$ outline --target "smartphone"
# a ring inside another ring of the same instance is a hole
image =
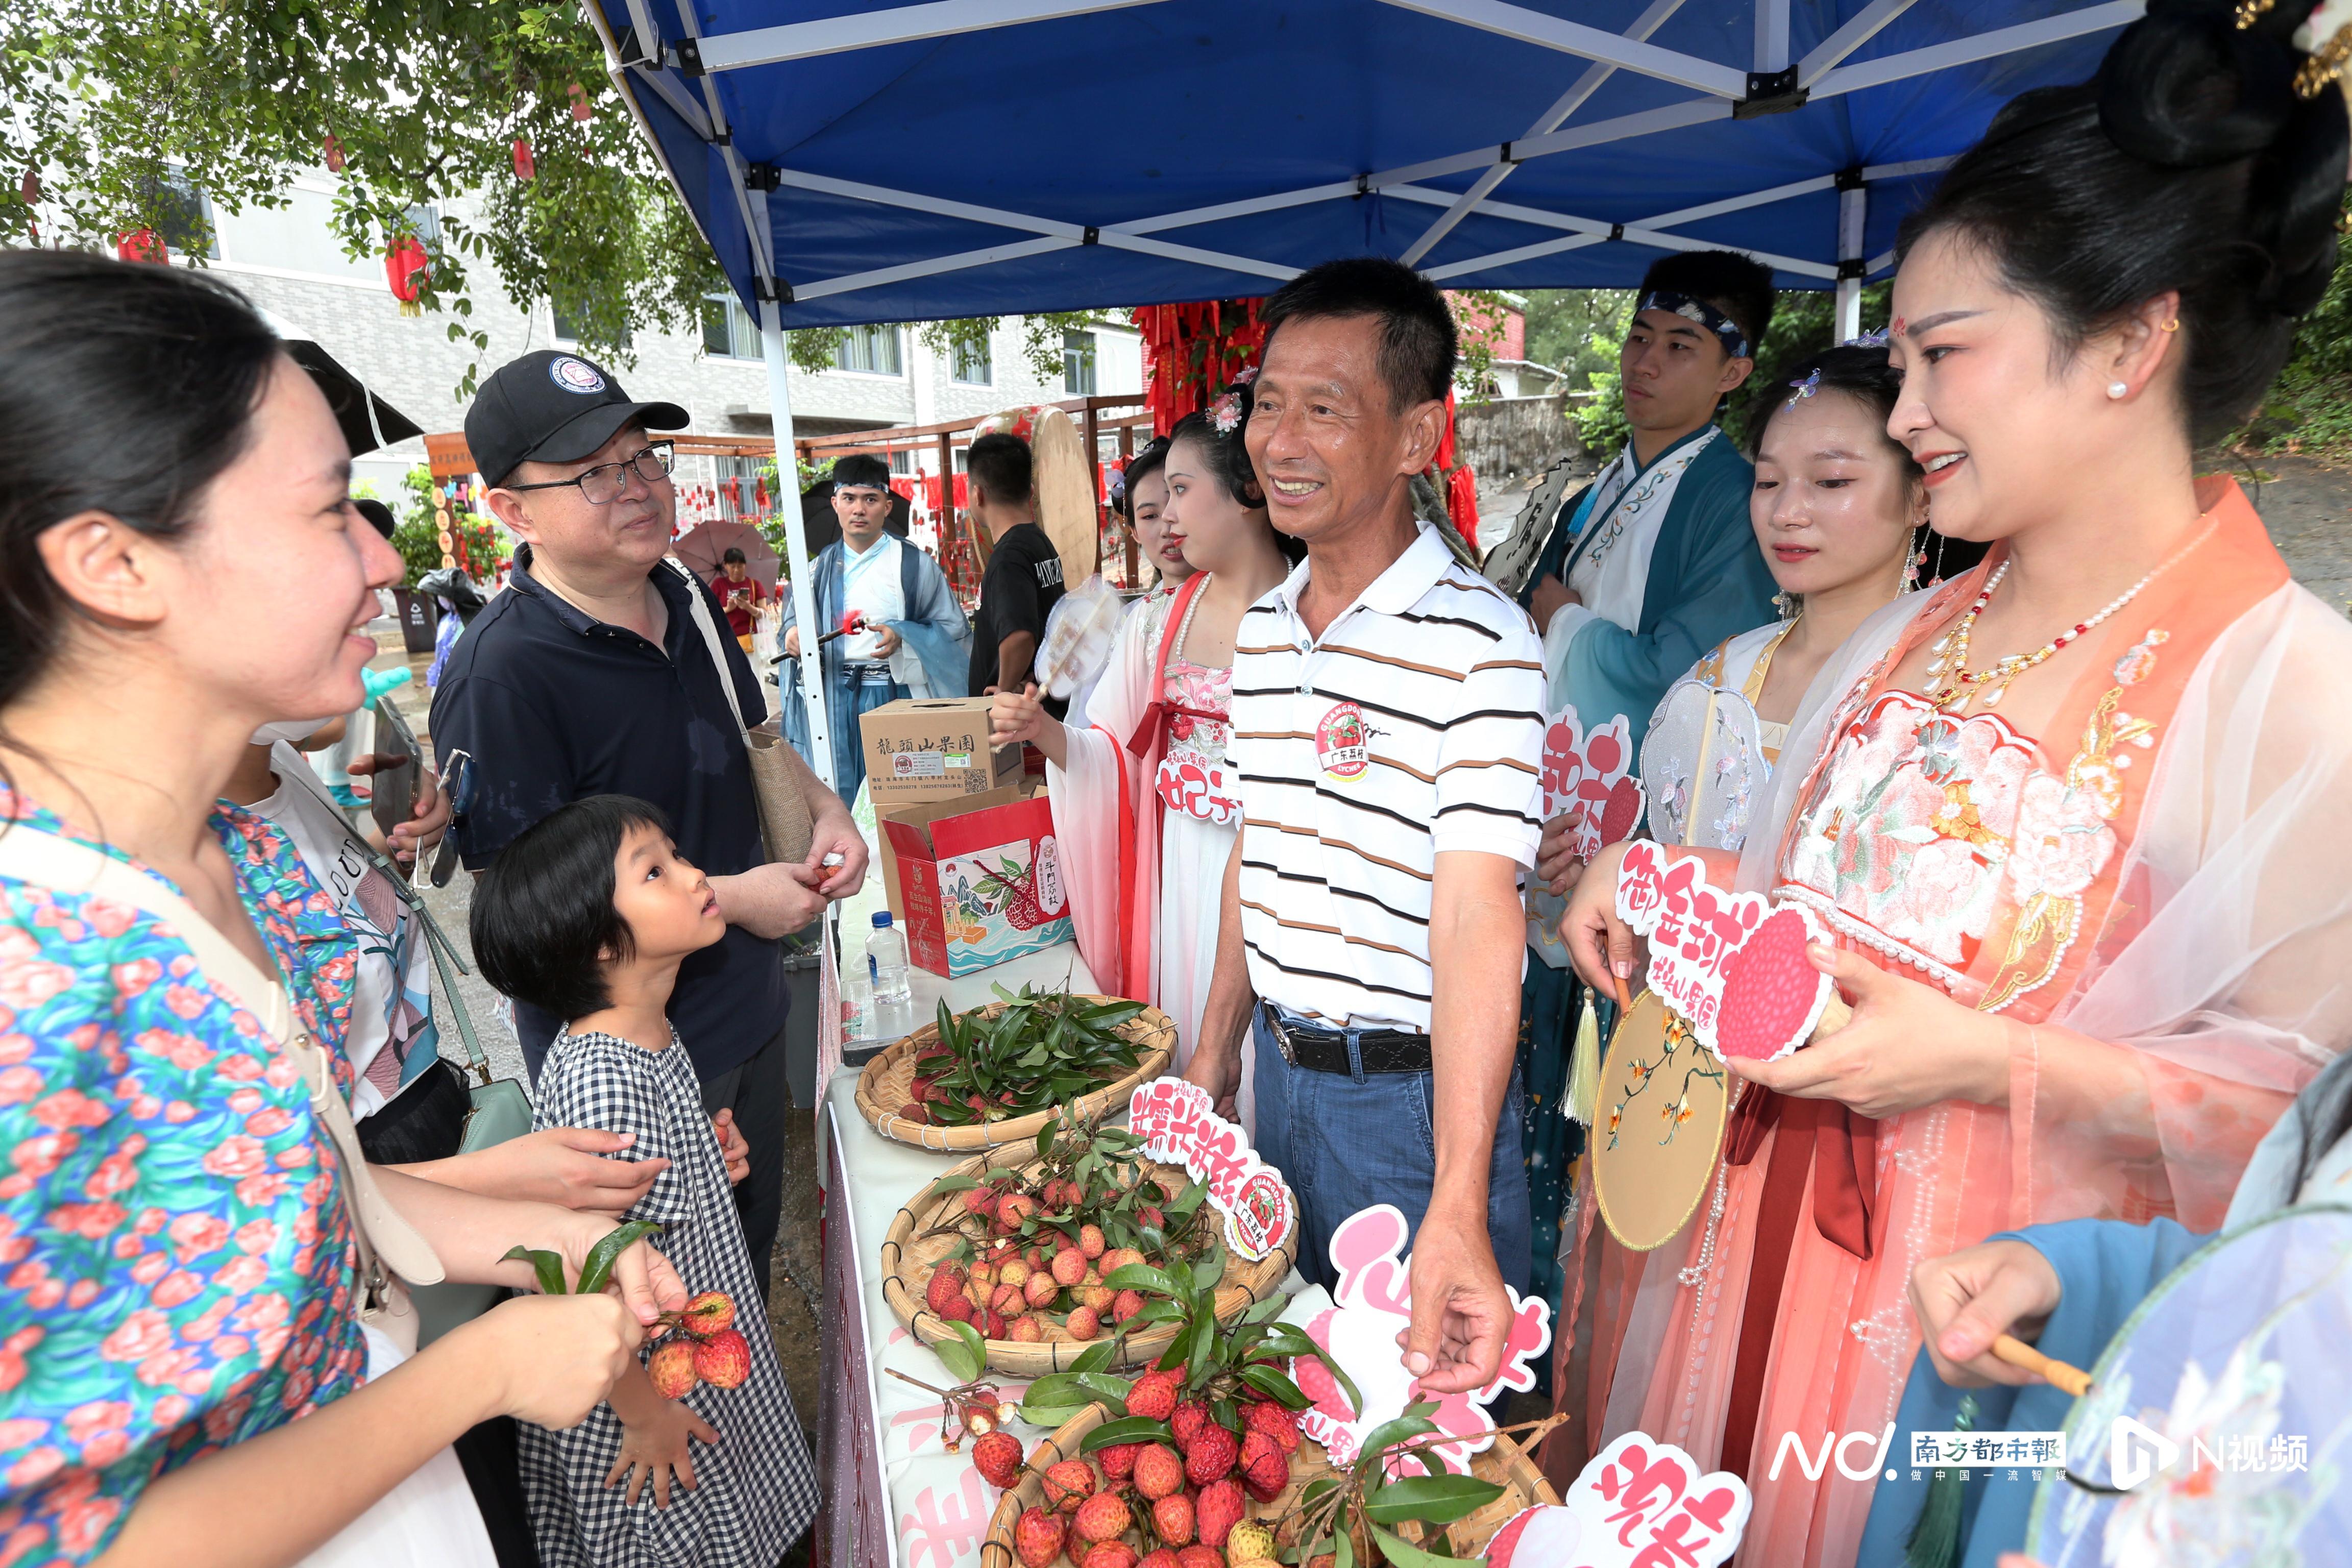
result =
[[[380,699],[372,706],[374,718],[373,750],[377,768],[371,779],[371,810],[378,829],[388,837],[394,828],[414,818],[421,775],[421,758],[415,734],[387,697]]]

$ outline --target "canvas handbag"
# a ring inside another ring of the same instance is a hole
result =
[[[772,721],[754,728],[746,726],[730,668],[700,579],[685,565],[672,559],[667,563],[685,580],[692,616],[710,656],[721,687],[749,753],[763,845],[770,862],[798,863],[806,859],[813,843],[813,823],[803,782],[813,775],[791,746],[782,740]]]

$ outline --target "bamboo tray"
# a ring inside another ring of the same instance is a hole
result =
[[[898,1211],[879,1249],[886,1299],[899,1320],[927,1345],[955,1337],[950,1323],[923,1305],[923,1289],[935,1264],[957,1246],[953,1235],[922,1236],[951,1205],[960,1205],[962,1192],[941,1194],[936,1182]],[[1216,1297],[1218,1321],[1228,1323],[1283,1284],[1295,1262],[1296,1239],[1254,1263],[1228,1251],[1225,1274]],[[1097,1342],[1073,1340],[1060,1325],[1048,1324],[1046,1339],[1034,1342],[985,1341],[989,1367],[1009,1374],[1032,1378],[1061,1371]],[[992,1169],[1025,1170],[1041,1164],[1033,1149],[1001,1148],[955,1164],[940,1180],[960,1175],[982,1176]],[[1154,1359],[1175,1340],[1180,1326],[1172,1323],[1128,1336],[1118,1365],[1135,1366]],[[1153,1163],[1150,1168],[1170,1196],[1183,1190],[1189,1179],[1179,1167]]]
[[[1055,1108],[973,1126],[940,1126],[909,1121],[897,1114],[909,1101],[917,1054],[938,1039],[936,1020],[885,1049],[862,1068],[854,1100],[860,1112],[885,1138],[937,1151],[971,1152],[1007,1144],[1031,1142],[1055,1115]],[[1173,1019],[1159,1009],[1150,1007],[1119,1027],[1121,1033],[1147,1047],[1135,1071],[1080,1098],[1070,1108],[1083,1120],[1122,1107],[1135,1088],[1164,1074],[1172,1060],[1177,1034]],[[1093,1003],[1117,1003],[1122,998],[1086,994],[1079,999]],[[1002,1004],[989,1004],[982,1011],[995,1013]]]
[[[1475,1560],[1507,1522],[1528,1506],[1559,1504],[1559,1497],[1545,1478],[1531,1451],[1506,1434],[1496,1433],[1490,1447],[1472,1458],[1472,1473],[1479,1479],[1505,1487],[1503,1495],[1482,1510],[1446,1527],[1450,1549],[1456,1557]],[[1043,1506],[1042,1472],[1061,1460],[1082,1457],[1082,1440],[1108,1416],[1108,1406],[1094,1403],[1035,1446],[1027,1457],[1030,1468],[1018,1486],[1003,1493],[982,1548],[982,1568],[1022,1568],[1013,1547],[1014,1526],[1026,1508]],[[1303,1438],[1288,1488],[1270,1504],[1249,1503],[1249,1518],[1280,1531],[1277,1523],[1297,1506],[1305,1488],[1321,1476],[1334,1473],[1319,1446]],[[1381,1561],[1360,1535],[1355,1546],[1359,1563]],[[1398,1532],[1411,1540],[1418,1532],[1409,1524]]]

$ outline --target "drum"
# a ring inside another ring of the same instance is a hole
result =
[[[1628,1249],[1647,1252],[1670,1241],[1688,1222],[1710,1187],[1727,1120],[1729,1085],[1724,1067],[1656,994],[1645,989],[1634,997],[1612,1037],[1601,1063],[1594,1121],[1589,1135],[1596,1194],[1607,1229]]]

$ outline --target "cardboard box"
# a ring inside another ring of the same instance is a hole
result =
[[[861,715],[859,722],[871,796],[878,807],[888,803],[957,801],[1019,782],[1024,763],[1018,743],[992,751],[988,748],[990,699],[983,697],[949,699],[901,699]]]
[[[908,942],[911,963],[944,977],[961,976],[1075,937],[1049,802],[1045,793],[1008,785],[967,801],[877,806],[877,820],[884,843],[884,877],[889,905]]]

